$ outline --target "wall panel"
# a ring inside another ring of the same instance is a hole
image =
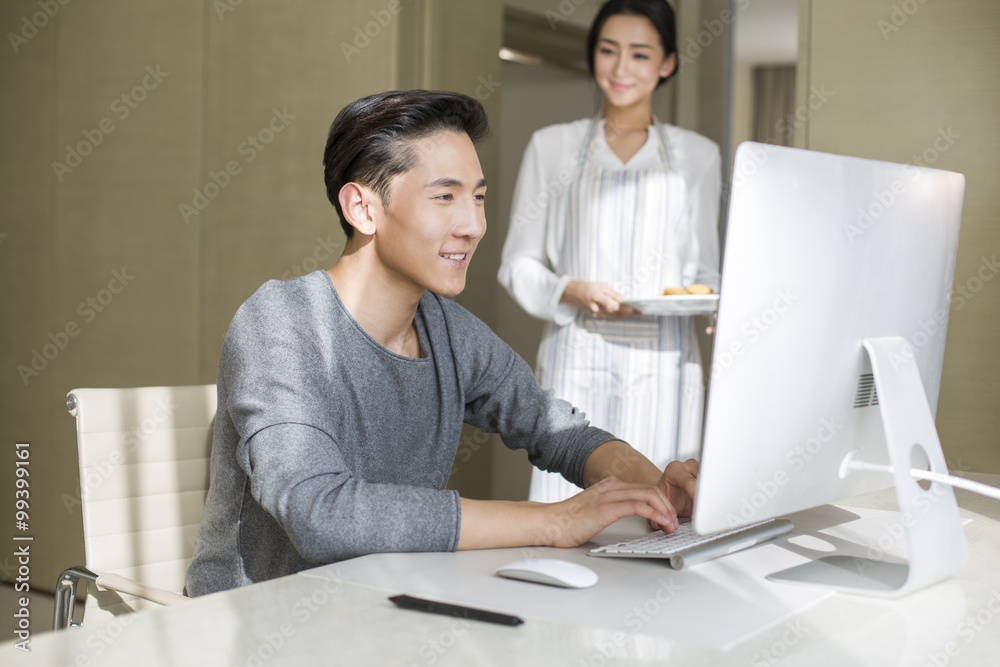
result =
[[[59,360],[58,349],[45,350],[49,333],[57,334],[52,305],[54,286],[53,228],[55,216],[54,181],[50,167],[56,149],[52,130],[54,119],[56,28],[51,20],[40,29],[29,24],[37,5],[29,0],[19,0],[0,3],[0,22],[4,35],[15,33],[14,45],[7,36],[0,47],[0,143],[5,149],[0,165],[0,355],[0,486],[4,498],[0,515],[0,535],[5,545],[14,545],[11,535],[37,535],[36,554],[53,550],[46,513],[47,498],[58,485],[46,482],[39,474],[32,478],[30,533],[15,530],[13,506],[14,476],[14,442],[30,442],[31,472],[38,473],[50,466],[55,457],[49,417],[52,413],[53,364]],[[17,574],[17,560],[8,546],[0,554],[0,580],[12,580]],[[52,360],[40,356],[32,365],[33,356],[48,351]],[[10,615],[0,627],[13,627]]]
[[[225,174],[226,165],[235,165],[228,182],[197,216],[204,227],[201,380],[214,382],[222,342],[234,312],[265,280],[287,278],[334,264],[345,242],[334,208],[327,200],[323,182],[322,155],[329,127],[337,113],[350,101],[394,86],[396,41],[400,15],[413,10],[410,3],[403,3],[401,14],[389,14],[386,3],[308,0],[281,3],[247,0],[221,19],[212,13],[206,17],[207,43],[204,157],[200,176],[181,189],[189,204],[194,198],[194,188],[212,188],[213,175]]]

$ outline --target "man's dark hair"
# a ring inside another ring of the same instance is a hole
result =
[[[468,96],[452,92],[412,90],[408,91],[389,91],[362,98],[348,105],[338,114],[331,127],[324,153],[324,175],[328,198],[335,207],[346,235],[351,239],[354,229],[346,220],[339,202],[339,192],[345,184],[353,182],[366,186],[378,194],[384,206],[389,206],[390,185],[394,177],[414,167],[417,161],[412,147],[416,141],[442,131],[466,133],[475,144],[488,137],[490,132],[488,118],[480,102]]]
[[[658,35],[666,58],[677,51],[676,28],[676,19],[673,9],[666,0],[609,0],[600,8],[591,25],[586,42],[586,56],[591,77],[594,76],[595,51],[600,32],[608,18],[615,15],[628,15],[644,17],[651,22]],[[670,75],[660,78],[657,84],[657,88],[665,83],[678,70],[679,61]]]

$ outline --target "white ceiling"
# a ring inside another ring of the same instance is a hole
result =
[[[797,54],[798,26],[798,0],[735,0],[737,14],[734,26],[734,58],[737,62],[754,63],[766,63],[795,62]]]

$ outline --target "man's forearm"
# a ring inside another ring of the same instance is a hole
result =
[[[552,537],[546,535],[547,522],[542,503],[486,500],[461,499],[462,522],[458,545],[459,550],[491,548],[504,548],[534,545],[552,545]]]
[[[647,458],[627,444],[621,441],[609,441],[600,446],[592,452],[585,464],[583,474],[583,480],[585,488],[589,487],[604,478],[612,476],[627,482],[645,484],[656,484],[663,473]]]

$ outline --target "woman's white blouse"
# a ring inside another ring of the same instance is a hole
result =
[[[560,271],[559,258],[566,224],[569,219],[569,191],[579,167],[581,145],[592,120],[582,119],[573,122],[549,126],[534,133],[525,151],[514,192],[511,218],[497,279],[528,314],[562,325],[569,322],[575,315],[576,308],[558,302],[571,278]],[[687,215],[695,224],[691,225],[693,238],[685,240],[688,251],[681,272],[685,284],[703,283],[719,291],[719,258],[718,219],[721,182],[719,148],[714,142],[696,133],[669,125],[664,125],[676,166],[684,179],[687,193]],[[603,119],[593,142],[590,159],[594,166],[607,169],[648,169],[663,168],[658,130],[651,124],[645,145],[626,163],[622,163],[605,141]]]

